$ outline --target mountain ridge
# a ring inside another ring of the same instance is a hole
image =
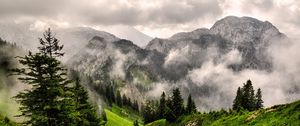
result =
[[[218,24],[214,25],[211,29],[201,28],[190,32],[178,33],[167,39],[153,38],[145,48],[141,48],[126,40],[121,40],[117,42],[107,43],[106,47],[97,48],[98,44],[102,46],[102,41],[95,41],[94,46],[87,46],[69,62],[69,66],[83,73],[90,75],[97,82],[101,82],[100,75],[105,75],[113,80],[117,79],[123,81],[125,86],[117,87],[123,94],[129,90],[135,90],[130,97],[142,100],[140,96],[147,97],[152,97],[152,91],[165,90],[174,87],[181,87],[184,92],[189,92],[202,99],[207,100],[207,102],[197,100],[197,105],[203,107],[199,109],[214,109],[222,107],[226,108],[231,105],[232,95],[228,94],[224,89],[219,89],[218,84],[205,78],[204,80],[198,81],[201,75],[197,72],[208,67],[220,67],[235,74],[245,70],[253,70],[262,71],[267,73],[272,72],[273,68],[272,56],[267,52],[271,44],[276,43],[280,43],[288,38],[284,34],[279,32],[277,28],[267,22],[263,22],[253,18],[241,17],[225,17],[224,20],[219,20]],[[225,24],[227,20],[238,20],[234,22],[243,24],[233,26]],[[218,101],[209,101],[209,99],[224,99],[226,102],[220,105]],[[149,76],[145,78],[152,78],[151,82],[143,80],[140,76]],[[143,73],[137,76],[131,73]],[[210,106],[211,102],[218,106]],[[232,29],[226,30],[227,27]],[[107,71],[102,71],[103,68]],[[126,88],[131,87],[131,89]]]

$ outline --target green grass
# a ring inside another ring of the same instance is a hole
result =
[[[133,122],[124,118],[123,118],[120,116],[114,113],[109,110],[105,109],[105,112],[107,117],[107,121],[106,126],[133,126]]]
[[[0,126],[17,126],[17,123],[14,122],[9,119],[8,118],[1,115],[0,116]]]
[[[106,126],[133,126],[133,122],[136,120],[138,120],[140,126],[141,125],[143,124],[143,120],[141,116],[133,110],[129,108],[125,107],[122,107],[122,108],[114,104],[113,103],[111,110],[107,109],[105,109],[106,115],[108,120]]]
[[[129,120],[133,121],[138,120],[139,123],[142,123],[142,119],[143,120],[141,116],[135,111],[130,108],[124,107],[122,107],[122,108],[114,104],[113,103],[111,111],[116,114],[128,120]]]
[[[213,112],[201,114],[195,114],[181,117],[178,121],[169,125],[176,126],[178,126],[191,124],[195,124],[198,126],[250,126],[248,125],[255,126],[300,126],[300,101],[296,101],[298,102],[290,103],[292,104],[279,105],[271,107],[272,108],[263,109],[251,112],[246,111],[238,112],[233,111],[229,112],[223,111]]]
[[[153,122],[147,124],[144,126],[166,126],[167,124],[167,123],[166,119],[159,119],[161,120],[157,120]]]

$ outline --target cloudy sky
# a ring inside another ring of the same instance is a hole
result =
[[[43,27],[49,24],[59,27],[88,26],[101,30],[113,29],[117,26],[130,26],[152,37],[160,37],[164,38],[169,37],[176,32],[189,31],[199,28],[204,27],[210,28],[216,20],[229,15],[242,16],[250,16],[262,20],[267,20],[273,23],[280,31],[285,33],[290,37],[299,36],[300,20],[300,0],[214,0],[46,0],[0,0],[0,15],[1,21],[12,21],[16,22],[29,21],[34,22],[33,25],[37,28]]]

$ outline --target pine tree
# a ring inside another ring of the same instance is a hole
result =
[[[143,113],[144,123],[145,124],[155,121],[157,118],[157,111],[156,113],[157,107],[156,108],[155,103],[152,101],[147,100],[143,109]]]
[[[133,126],[139,126],[138,122],[139,121],[135,120]]]
[[[233,110],[238,110],[242,108],[242,103],[243,93],[240,87],[238,87],[238,88],[235,99],[234,100],[233,106]]]
[[[127,95],[123,94],[122,99],[122,103],[125,107],[126,106],[128,105],[128,101],[126,96]]]
[[[96,126],[100,124],[101,122],[96,113],[96,111],[93,107],[88,101],[88,93],[87,93],[82,85],[80,85],[80,82],[79,77],[76,77],[75,81],[75,85],[73,89],[75,102],[76,104],[76,109],[80,114],[79,119],[77,123],[77,125],[83,126]]]
[[[195,102],[193,100],[191,96],[191,94],[189,94],[187,103],[186,112],[188,114],[195,113],[197,111],[196,108]]]
[[[177,88],[173,90],[172,100],[173,108],[173,110],[172,108],[174,114],[176,118],[176,119],[182,115],[184,114],[184,109],[183,100],[181,96],[181,94],[179,88]]]
[[[159,111],[158,109],[159,118],[164,118],[165,111],[166,107],[166,103],[165,94],[164,91],[161,96],[159,104],[159,109],[158,107]]]
[[[254,91],[251,80],[248,80],[244,85],[242,91],[243,89],[242,105],[243,108],[248,110],[250,111],[254,110],[255,106],[255,100]]]
[[[164,115],[167,121],[172,122],[176,121],[176,117],[174,113],[174,109],[172,99],[173,98],[169,97],[166,99],[166,103],[165,114]]]
[[[111,101],[112,103],[116,103],[115,96],[114,89],[113,85],[109,87],[112,89],[110,89],[110,93]]]
[[[139,114],[139,107],[138,102],[139,101],[135,100],[134,101],[133,109],[137,111]]]
[[[255,109],[259,109],[263,107],[263,103],[261,90],[262,89],[258,88],[255,98],[256,103],[255,104]]]
[[[121,107],[122,107],[122,99],[119,89],[116,94],[116,104]]]
[[[21,92],[14,97],[21,105],[20,110],[22,114],[19,116],[25,116],[28,120],[25,121],[24,124],[29,124],[33,126],[39,126],[43,125],[47,126],[60,125],[73,125],[77,124],[76,119],[78,117],[79,113],[75,111],[75,103],[72,97],[72,92],[70,86],[71,81],[66,78],[66,70],[62,67],[60,62],[55,58],[63,56],[63,53],[59,51],[61,51],[63,47],[58,44],[58,41],[52,33],[49,28],[44,34],[44,39],[40,38],[40,43],[39,52],[34,54],[30,52],[23,57],[19,57],[19,63],[25,67],[13,69],[12,72],[13,75],[19,75],[18,79],[32,87],[31,90],[25,90]]]
[[[127,105],[130,107],[132,107],[132,103],[130,98],[128,96],[127,101]]]

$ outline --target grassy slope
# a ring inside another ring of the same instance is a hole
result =
[[[109,110],[105,109],[106,114],[108,122],[107,121],[106,126],[133,126],[133,125],[132,121],[130,121],[126,119],[125,119],[118,115],[114,113]]]
[[[155,121],[146,125],[147,126],[181,126],[185,125],[196,126],[250,126],[248,125],[257,126],[300,126],[300,101],[297,101],[292,103],[283,105],[277,105],[270,108],[264,109],[259,110],[251,112],[246,111],[238,112],[233,112],[235,111],[229,112],[223,111],[213,112],[201,114],[195,114],[181,117],[174,123],[168,124],[170,123],[165,122],[164,119]]]
[[[272,108],[263,109],[251,112],[239,112],[241,113],[233,112],[229,113],[224,111],[222,112],[213,112],[206,114],[196,114],[183,117],[178,121],[170,125],[180,125],[193,124],[205,126],[218,126],[222,125],[231,126],[244,126],[248,125],[259,126],[281,126],[285,125],[292,126],[300,126],[300,101],[298,101],[293,103],[284,105],[279,105],[271,107]]]
[[[167,122],[166,123],[166,119],[161,119],[147,124],[144,126],[165,126]]]
[[[133,126],[133,121],[138,120],[141,125],[142,121],[142,118],[135,113],[135,112],[129,109],[123,108],[121,108],[115,105],[114,104],[111,110],[105,109],[106,114],[108,121],[106,125],[107,126]]]

